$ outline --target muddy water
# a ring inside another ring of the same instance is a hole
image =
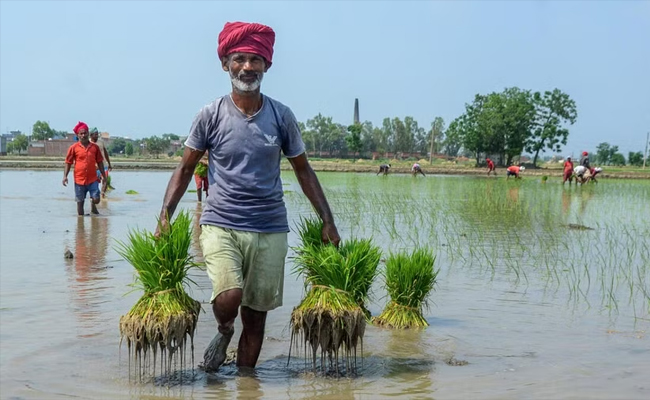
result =
[[[303,294],[301,282],[287,269],[284,306],[268,315],[267,338],[255,373],[228,368],[209,376],[197,370],[193,382],[170,387],[129,382],[126,348],[119,349],[118,320],[137,300],[139,293],[128,293],[134,270],[114,252],[115,240],[125,240],[129,227],[153,228],[170,172],[114,172],[115,191],[99,206],[100,216],[76,217],[72,188],[61,187],[61,171],[0,171],[0,176],[0,397],[4,399],[54,399],[61,398],[118,399],[191,398],[195,399],[314,398],[328,399],[427,398],[491,398],[496,399],[547,398],[650,399],[650,337],[648,253],[650,246],[646,226],[650,216],[650,187],[646,182],[601,181],[599,186],[569,189],[552,180],[544,185],[532,178],[518,183],[480,178],[431,176],[414,180],[409,175],[377,177],[372,174],[320,174],[344,235],[372,236],[386,252],[428,242],[438,253],[439,282],[426,317],[431,325],[427,330],[396,332],[370,327],[366,330],[363,365],[357,378],[318,378],[304,371],[301,359],[286,365],[289,348],[288,316]],[[291,220],[310,210],[291,174],[283,174]],[[213,335],[215,326],[208,306],[204,306],[195,340],[197,360]],[[192,295],[203,303],[210,298],[210,285],[205,275],[197,270]],[[378,315],[385,303],[379,282],[369,310]],[[179,207],[200,212],[193,193],[186,193]],[[583,231],[569,228],[568,223],[595,228]],[[71,261],[62,257],[67,248],[76,255]],[[575,248],[594,247],[585,253]],[[467,361],[467,365],[453,365],[455,361]],[[124,194],[131,188],[137,195]]]

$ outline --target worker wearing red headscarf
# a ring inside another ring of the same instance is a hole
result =
[[[275,33],[272,28],[258,23],[228,22],[224,27],[218,38],[218,47],[217,52],[220,60],[233,53],[250,53],[259,55],[265,59],[267,69],[272,65],[273,48],[275,41]]]
[[[584,151],[583,153],[582,151],[582,156],[580,160],[580,164],[579,165],[583,166],[588,169],[591,170],[588,154],[588,152]]]
[[[282,306],[285,260],[288,249],[287,233],[289,228],[280,175],[280,162],[283,155],[289,160],[300,186],[323,222],[321,233],[322,242],[338,245],[340,238],[329,206],[317,177],[308,162],[299,126],[295,116],[289,107],[261,92],[262,78],[272,64],[275,33],[270,27],[257,23],[227,22],[218,37],[217,53],[224,71],[229,74],[233,90],[201,109],[195,118],[186,141],[182,159],[171,177],[165,194],[157,233],[166,228],[203,155],[208,153],[208,174],[209,194],[202,203],[200,244],[208,275],[212,284],[211,304],[217,324],[216,334],[204,353],[203,367],[207,371],[217,371],[225,360],[227,349],[235,331],[235,318],[241,314],[242,329],[237,352],[237,367],[255,367],[262,348],[267,312]]]

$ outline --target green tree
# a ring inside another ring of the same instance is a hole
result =
[[[378,151],[384,153],[394,151],[394,137],[395,137],[393,125],[389,117],[384,119],[382,123],[382,127],[378,139]]]
[[[362,140],[362,151],[368,153],[376,151],[377,147],[375,139],[375,135],[374,133],[375,129],[370,121],[365,121],[362,125],[361,142]]]
[[[145,147],[149,153],[153,155],[156,159],[160,156],[158,155],[167,151],[170,145],[170,141],[154,135],[148,138],[144,139]]]
[[[556,88],[552,91],[546,91],[543,95],[537,92],[533,95],[533,99],[535,107],[535,126],[531,134],[526,143],[526,151],[534,154],[533,163],[535,166],[540,152],[544,152],[547,149],[557,152],[561,151],[562,145],[566,145],[569,133],[568,129],[564,127],[567,123],[571,125],[575,123],[577,116],[576,105],[575,101],[571,99],[569,95]]]
[[[134,153],[134,147],[132,142],[127,142],[125,146],[125,152],[126,156],[132,156]]]
[[[350,133],[345,138],[346,143],[349,150],[352,151],[354,156],[359,152],[360,152],[363,146],[361,139],[361,133],[363,129],[361,123],[355,123],[355,124],[348,126],[346,130]]]
[[[22,151],[27,150],[29,143],[26,135],[22,134],[19,134],[14,137],[13,142],[13,149],[18,151],[19,155]]]
[[[109,145],[108,150],[111,155],[118,154],[120,154],[124,152],[127,144],[126,140],[122,138],[116,138],[112,140],[111,139],[111,144]]]
[[[641,152],[629,152],[628,157],[628,164],[630,165],[639,167],[643,165],[643,153]]]
[[[444,141],[444,137],[445,123],[443,117],[435,117],[434,121],[431,124],[430,136],[429,145],[430,143],[429,151],[430,155],[429,160],[431,162],[433,154],[439,153],[442,149]]]
[[[598,144],[596,148],[596,153],[595,158],[593,161],[600,164],[606,165],[609,163],[610,153],[610,148],[611,148],[610,144],[606,142],[601,142],[603,143]]]
[[[409,130],[407,128],[403,121],[397,117],[392,119],[392,124],[395,136],[395,152],[410,152],[413,146],[413,139],[412,132]]]
[[[458,121],[454,119],[449,125],[445,132],[445,138],[442,144],[442,148],[444,152],[447,156],[453,157],[457,157],[458,153],[462,146],[463,138],[461,133],[458,127]]]
[[[180,140],[180,138],[178,135],[171,133],[166,133],[162,135],[163,140],[164,139],[170,141]]]
[[[620,166],[625,166],[625,158],[622,154],[617,152],[611,155],[610,160],[611,165]]]
[[[615,145],[611,145],[606,142],[602,142],[597,147],[596,156],[594,161],[598,163],[606,165],[610,165],[614,163],[613,159],[619,148]],[[620,164],[620,158],[617,156],[616,161]],[[623,158],[624,161],[624,155]]]
[[[14,143],[12,142],[8,142],[6,145],[6,150],[7,154],[12,154],[14,150]]]
[[[34,124],[32,130],[32,140],[47,140],[53,138],[56,132],[51,128],[47,122],[38,120]]]

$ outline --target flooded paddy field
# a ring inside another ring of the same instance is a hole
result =
[[[303,283],[291,272],[292,262],[287,263],[283,307],[268,314],[266,340],[255,372],[227,366],[215,374],[187,370],[185,382],[170,386],[130,381],[126,347],[119,348],[118,322],[141,295],[127,286],[133,282],[133,268],[115,252],[115,240],[125,240],[130,227],[153,229],[171,171],[114,172],[112,184],[116,189],[99,205],[100,216],[77,217],[72,186],[61,186],[61,171],[1,171],[0,176],[0,395],[2,399],[150,399],[161,398],[230,399],[278,398],[297,399],[373,399],[395,397],[429,399],[583,399],[650,399],[650,181],[602,180],[596,185],[564,187],[554,177],[544,184],[533,177],[519,181],[480,177],[391,175],[384,177],[369,173],[319,173],[342,237],[372,237],[385,254],[426,244],[435,250],[438,281],[425,316],[430,326],[424,330],[392,331],[368,325],[364,340],[364,358],[356,376],[341,378],[312,375],[300,356],[288,362],[291,312],[303,296]],[[195,365],[217,329],[209,305],[210,283],[204,272],[195,269],[190,294],[204,304],[195,339]],[[312,210],[291,172],[282,172],[291,227]],[[387,301],[379,279],[373,288],[370,312],[378,316]],[[195,193],[187,193],[178,207],[200,213]],[[298,242],[294,232],[289,235],[290,246]],[[74,253],[74,259],[64,259],[66,249]]]

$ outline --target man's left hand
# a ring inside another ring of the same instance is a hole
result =
[[[337,247],[338,247],[341,239],[334,223],[324,223],[322,230],[322,239],[325,244],[330,243]]]

